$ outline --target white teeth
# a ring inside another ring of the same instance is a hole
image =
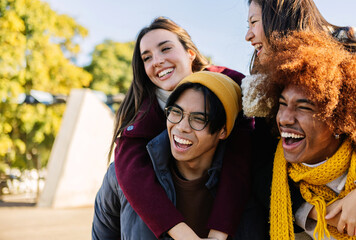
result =
[[[173,70],[173,68],[169,68],[167,69],[166,69],[162,71],[157,75],[160,77],[162,77],[172,72]]]
[[[303,138],[305,137],[302,135],[300,135],[292,133],[282,132],[281,135],[281,137],[286,138],[292,138],[296,139]]]
[[[192,143],[192,142],[188,140],[182,139],[176,136],[174,136],[174,140],[179,143],[182,144],[184,144],[189,145],[187,144],[191,145]]]
[[[261,49],[262,48],[262,44],[257,44],[255,45],[254,46],[254,47],[257,51]]]

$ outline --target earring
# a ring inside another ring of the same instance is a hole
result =
[[[339,139],[340,137],[340,135],[338,134],[333,135],[335,136],[335,139]]]

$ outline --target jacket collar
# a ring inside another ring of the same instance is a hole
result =
[[[146,147],[151,159],[155,172],[158,177],[163,173],[169,172],[169,162],[173,159],[170,148],[170,143],[167,130],[164,130],[163,132],[149,142]],[[213,187],[217,184],[218,180],[218,175],[221,170],[222,166],[223,158],[225,150],[225,145],[226,145],[224,140],[221,140],[216,150],[212,164],[209,170],[208,168],[209,179],[206,185],[209,189]]]
[[[148,143],[146,147],[151,159],[156,175],[159,175],[159,173],[169,171],[169,161],[171,160],[172,156],[170,149],[170,144],[167,130],[164,130],[163,132],[154,138]]]

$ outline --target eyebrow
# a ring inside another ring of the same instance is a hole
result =
[[[253,14],[248,18],[247,22],[251,21],[251,20],[254,16],[255,18],[257,14],[253,13],[255,14]]]
[[[314,106],[315,104],[311,101],[307,99],[298,99],[297,102],[300,103],[306,103]]]
[[[175,103],[174,102],[173,106],[178,108],[182,110],[184,113],[185,111],[182,107]],[[207,113],[201,112],[189,112],[192,113],[204,115],[209,115]]]
[[[315,106],[315,104],[311,101],[307,99],[297,99],[297,101],[295,102],[300,103],[305,103]],[[283,99],[284,101],[285,99],[283,95],[282,94],[279,98]]]
[[[159,47],[167,43],[168,42],[172,42],[170,40],[166,40],[164,41],[163,41],[157,44],[158,48]],[[147,50],[146,50],[142,52],[141,55],[141,56],[150,52]]]

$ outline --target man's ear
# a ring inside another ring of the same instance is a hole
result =
[[[226,128],[225,124],[224,127],[220,130],[219,134],[219,138],[220,140],[225,139],[227,134]]]

